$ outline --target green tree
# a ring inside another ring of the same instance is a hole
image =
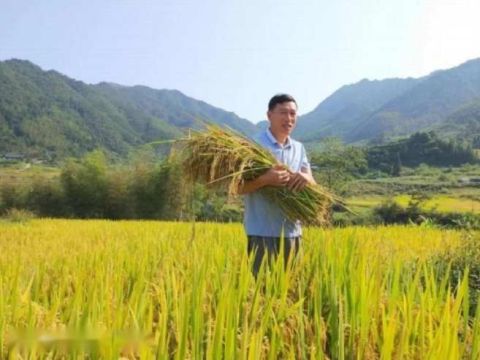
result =
[[[28,196],[28,201],[27,208],[39,216],[48,217],[64,217],[68,215],[66,204],[65,194],[58,178],[50,179],[43,176],[38,176],[33,179],[30,192]]]
[[[397,177],[401,175],[402,166],[399,152],[397,152],[396,155],[394,163],[392,167],[392,170],[391,175]]]
[[[107,178],[108,188],[107,192],[104,216],[110,219],[130,219],[136,217],[133,199],[129,190],[131,182],[134,180],[130,178],[130,170],[126,167],[122,167],[114,170],[109,170]]]
[[[165,184],[165,192],[162,205],[161,214],[162,219],[171,220],[190,220],[190,214],[188,210],[187,197],[187,193],[188,189],[187,184],[183,176],[182,168],[180,163],[171,161],[165,161],[162,166],[162,170],[164,174]]]
[[[473,137],[472,143],[472,147],[475,149],[480,149],[480,135],[477,135]]]
[[[61,180],[65,194],[66,201],[74,216],[82,218],[102,218],[105,214],[105,206],[108,192],[107,169],[106,159],[104,153],[99,149],[88,154],[79,161],[70,159],[63,168],[61,174]]]
[[[22,209],[26,207],[27,198],[28,190],[24,186],[14,183],[9,182],[5,182],[0,184],[0,213],[5,213],[7,210],[16,208],[18,209]]]
[[[320,183],[339,193],[343,192],[347,183],[367,170],[367,163],[365,153],[362,148],[353,146],[345,146],[339,138],[331,137],[323,140],[321,144],[321,150],[313,153],[311,161],[316,176]]]

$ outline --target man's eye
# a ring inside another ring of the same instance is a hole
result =
[[[286,116],[291,115],[292,117],[296,117],[297,115],[297,113],[293,111],[289,112],[291,111],[282,110],[284,111],[278,111],[278,115],[279,114],[282,116]]]

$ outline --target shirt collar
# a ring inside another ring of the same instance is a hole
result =
[[[266,131],[267,138],[273,143],[271,144],[276,144],[279,146],[283,148],[287,148],[291,147],[291,139],[289,135],[283,145],[278,143],[277,139],[275,138],[270,129],[271,128],[267,128]]]

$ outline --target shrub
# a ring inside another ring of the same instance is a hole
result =
[[[61,180],[65,193],[67,204],[72,210],[74,215],[81,218],[98,218],[104,216],[105,208],[105,201],[107,196],[108,186],[106,174],[107,171],[105,155],[100,151],[96,151],[89,154],[79,162],[78,161],[70,160],[62,171],[61,176]]]
[[[12,208],[8,209],[3,217],[4,220],[11,222],[19,223],[23,223],[31,220],[36,217],[34,213],[30,211],[22,209],[21,209]]]
[[[421,206],[422,200],[412,199],[406,208],[403,207],[391,199],[374,208],[373,212],[383,224],[407,224],[411,223],[420,224],[428,220],[429,223],[444,227],[453,228],[459,228],[469,230],[476,230],[480,229],[480,215],[472,213],[459,213],[455,212],[445,213],[437,212],[435,209],[431,210],[423,210]]]
[[[14,208],[21,209],[26,207],[26,202],[28,191],[28,186],[22,183],[15,183],[5,182],[0,185],[0,196],[1,202],[0,209],[0,213],[4,213],[8,210]]]
[[[130,176],[130,172],[126,169],[119,169],[115,171],[109,172],[107,178],[107,194],[104,207],[104,216],[109,219],[130,219],[135,217],[135,211],[134,202],[130,192],[130,184],[132,180]]]
[[[406,212],[405,208],[404,208],[392,199],[390,199],[374,208],[374,215],[378,216],[384,224],[390,224],[399,223],[404,224],[408,222],[408,215]]]
[[[42,177],[38,177],[33,180],[31,187],[31,190],[28,195],[26,201],[26,207],[40,216],[45,217],[66,217],[68,214],[66,207],[66,203],[65,194],[61,185],[58,179],[47,179]]]

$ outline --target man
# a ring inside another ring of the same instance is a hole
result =
[[[297,115],[297,103],[292,96],[285,94],[280,94],[275,96],[269,101],[267,116],[270,123],[269,128],[256,137],[256,141],[273,154],[279,163],[261,176],[251,181],[246,182],[239,188],[239,193],[244,195],[244,203],[245,207],[244,224],[248,240],[248,253],[255,252],[253,271],[256,276],[258,272],[264,255],[275,256],[279,253],[283,235],[284,252],[285,260],[288,260],[291,250],[296,253],[300,244],[302,232],[300,222],[287,219],[281,210],[260,193],[260,188],[268,186],[286,187],[293,191],[301,191],[308,183],[315,184],[307,158],[304,146],[299,142],[292,139],[290,135],[296,125]],[[284,165],[291,171],[285,170]]]

